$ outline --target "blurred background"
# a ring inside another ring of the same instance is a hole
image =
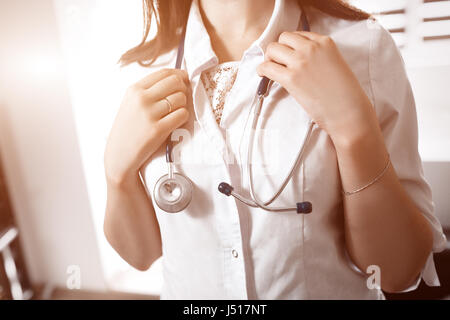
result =
[[[103,163],[103,152],[110,128],[126,87],[150,72],[135,65],[120,69],[117,62],[122,53],[139,42],[142,34],[142,7],[141,0],[0,0],[0,299],[158,299],[162,283],[160,259],[146,272],[136,271],[126,264],[107,243],[103,235],[103,220],[106,197]],[[420,137],[419,148],[424,164],[425,175],[432,186],[437,215],[446,230],[450,230],[450,100],[447,95],[450,88],[450,0],[353,0],[352,4],[374,14],[392,34],[402,52],[416,97]],[[434,255],[442,286],[430,289],[422,283],[417,291],[398,295],[388,295],[389,299],[419,298],[444,299],[450,295],[450,253],[446,252]]]

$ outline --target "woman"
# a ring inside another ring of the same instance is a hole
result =
[[[430,188],[424,179],[417,143],[417,122],[413,97],[400,55],[389,33],[366,14],[338,0],[212,0],[144,1],[146,27],[143,42],[122,56],[122,64],[136,63],[157,68],[129,88],[111,131],[105,154],[108,195],[104,231],[109,243],[131,266],[144,271],[162,254],[164,281],[162,298],[221,299],[370,299],[378,297],[381,291],[396,292],[415,289],[422,278],[430,285],[439,285],[431,252],[442,250],[446,242],[440,225],[434,216]],[[245,134],[256,89],[262,75],[274,81],[263,107],[261,125],[263,139],[256,139],[254,182],[259,198],[266,200],[277,191],[295,160],[310,119],[315,122],[300,165],[296,168],[292,179],[274,205],[289,206],[298,201],[311,201],[313,208],[309,215],[286,212],[270,213],[244,204],[216,191],[220,181],[230,182],[242,196],[250,197],[248,175],[244,160],[247,148]],[[179,213],[169,214],[156,205],[152,191],[159,178],[166,173],[165,140],[177,141],[175,170],[190,178],[194,186],[191,203]],[[175,70],[175,53],[183,38],[181,30],[185,30],[183,70]],[[155,38],[147,43],[152,13],[156,13],[158,30]],[[311,31],[300,31],[302,12],[307,18]]]

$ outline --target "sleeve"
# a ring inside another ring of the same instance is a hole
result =
[[[434,214],[434,206],[431,189],[424,176],[421,158],[418,151],[418,131],[417,116],[414,97],[401,54],[390,34],[377,22],[372,22],[370,30],[371,34],[371,41],[369,57],[369,73],[372,95],[375,109],[392,163],[403,187],[422,213],[428,219],[433,231],[433,251],[430,255],[416,283],[403,292],[415,290],[422,278],[428,286],[440,286],[439,280],[434,265],[433,252],[440,252],[446,248],[446,239],[440,223]]]

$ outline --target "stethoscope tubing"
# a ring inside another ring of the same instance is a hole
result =
[[[306,135],[305,136],[295,161],[291,167],[289,173],[286,177],[278,190],[269,200],[265,201],[260,200],[255,190],[252,165],[253,149],[256,131],[260,115],[264,100],[268,93],[273,82],[264,76],[258,87],[257,93],[258,97],[254,106],[253,118],[251,130],[249,136],[249,142],[247,150],[247,168],[250,193],[251,199],[237,193],[230,185],[223,183],[219,186],[219,191],[232,196],[239,201],[252,207],[263,209],[270,212],[286,212],[297,211],[297,213],[307,213],[311,212],[312,208],[311,204],[306,202],[298,203],[297,202],[296,207],[269,207],[282,193],[293,176],[295,171],[300,165],[302,161],[306,146],[308,145],[313,129],[315,123],[311,119],[309,122]],[[310,31],[310,26],[306,16],[302,7],[301,21],[303,30]]]
[[[249,136],[249,143],[247,153],[247,168],[249,183],[250,194],[252,199],[249,199],[233,190],[231,194],[233,197],[247,205],[254,207],[258,207],[267,211],[276,212],[286,212],[297,211],[299,207],[269,207],[282,193],[293,176],[295,171],[299,166],[303,159],[305,148],[308,144],[314,127],[314,122],[310,120],[308,126],[307,132],[304,137],[302,144],[295,161],[291,167],[289,173],[284,180],[278,190],[269,200],[264,202],[260,200],[255,191],[253,176],[252,162],[253,156],[253,147],[259,118],[264,99],[264,95],[262,94],[258,97],[253,114],[252,127]]]
[[[300,165],[303,159],[305,148],[309,141],[313,130],[314,122],[310,120],[308,126],[301,148],[300,148],[295,161],[291,167],[289,173],[283,181],[277,192],[267,201],[261,201],[256,193],[253,178],[252,160],[253,156],[253,149],[255,138],[255,134],[263,105],[264,99],[268,94],[273,81],[264,76],[259,84],[257,91],[257,98],[253,103],[253,116],[252,125],[249,137],[247,152],[247,168],[251,200],[234,191],[233,187],[226,183],[222,182],[219,186],[219,191],[228,196],[232,195],[237,200],[251,207],[263,209],[270,212],[288,212],[295,211],[298,213],[310,213],[312,210],[312,205],[308,202],[297,203],[295,207],[272,207],[270,206],[282,193],[293,176],[295,171]],[[169,136],[166,148],[166,160],[168,164],[168,178],[173,180],[177,175],[184,184],[191,188],[187,194],[192,195],[192,182],[188,178],[183,175],[173,172],[172,154],[172,143]],[[184,28],[177,54],[175,69],[181,69],[182,60],[184,56],[185,28]],[[310,31],[309,23],[302,7],[301,22],[304,31]],[[161,205],[160,201],[157,201],[157,205],[164,211],[173,213],[179,211],[173,211],[170,204],[165,205]],[[158,182],[166,177],[163,175],[155,186],[154,195],[158,194],[157,186],[162,187]],[[180,210],[183,210],[187,205]],[[166,211],[163,207],[166,207]]]

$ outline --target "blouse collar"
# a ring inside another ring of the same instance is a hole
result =
[[[203,71],[218,64],[218,59],[212,47],[209,35],[202,20],[198,0],[194,0],[191,5],[186,28],[184,55],[186,66],[190,79],[192,79]],[[266,28],[261,35],[244,53],[243,57],[250,54],[255,55],[263,55],[268,43],[277,41],[280,34],[284,31],[293,31],[298,29],[301,14],[301,10],[297,0],[275,0],[274,9],[272,15]]]

